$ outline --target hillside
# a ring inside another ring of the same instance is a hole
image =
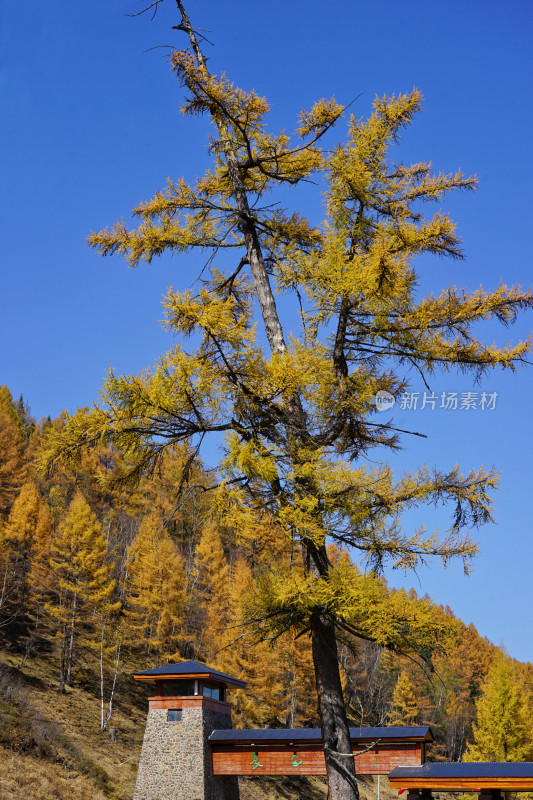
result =
[[[249,683],[247,691],[235,690],[232,695],[234,727],[303,727],[319,725],[312,649],[304,616],[284,617],[276,630],[266,609],[290,571],[304,580],[302,547],[272,520],[246,536],[218,516],[214,495],[206,490],[214,478],[198,458],[193,464],[182,447],[166,452],[155,469],[135,482],[118,480],[128,468],[126,455],[102,443],[48,472],[36,468],[50,432],[62,431],[63,418],[35,423],[22,399],[15,403],[7,387],[0,387],[0,738],[0,795],[18,800],[31,788],[32,798],[92,796],[131,800],[147,711],[145,694],[131,678],[133,672],[176,661],[197,659]],[[436,738],[431,757],[459,761],[464,754],[509,752],[508,731],[521,731],[513,752],[533,754],[533,665],[516,662],[443,607],[413,591],[393,590],[375,573],[360,571],[346,550],[330,545],[327,557],[350,594],[351,632],[339,631],[338,648],[343,690],[349,720],[352,725],[431,724]],[[300,790],[292,781],[243,781],[242,800],[258,800],[297,797]],[[491,728],[477,733],[475,724],[491,718],[508,697],[515,712],[500,729],[497,743]],[[306,783],[305,796],[313,800],[323,796],[323,782],[315,780]],[[111,727],[117,731],[116,742],[109,737]],[[186,472],[189,484],[185,490],[181,483]]]
[[[32,797],[44,799],[63,797],[92,797],[101,800],[105,797],[130,798],[132,794],[138,757],[142,741],[145,716],[140,698],[125,690],[115,709],[113,722],[118,732],[117,741],[111,741],[108,733],[99,731],[99,701],[91,687],[91,677],[87,672],[79,685],[68,688],[65,694],[59,694],[51,658],[33,659],[20,668],[20,659],[3,653],[0,663],[0,741],[4,756],[0,761],[0,797],[23,798],[30,783]]]
[[[99,731],[99,700],[90,689],[88,674],[84,686],[71,687],[64,696],[58,692],[50,659],[34,659],[21,669],[17,664],[20,660],[4,652],[0,658],[0,798],[12,800],[26,800],[29,794],[33,800],[85,800],[90,797],[94,800],[131,800],[144,730],[145,712],[144,691],[139,691],[133,681],[124,676],[122,698],[115,709],[113,723],[117,731],[117,741],[111,741],[108,733]],[[324,800],[326,796],[325,780],[320,778],[253,778],[239,780],[241,800],[291,800],[303,795],[309,800]],[[377,781],[365,777],[361,782],[361,800],[376,800]],[[396,796],[388,788],[386,779],[381,780],[381,799],[388,800]]]

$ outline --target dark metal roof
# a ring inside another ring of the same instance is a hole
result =
[[[218,730],[213,731],[209,737],[209,742],[238,742],[242,743],[253,742],[259,742],[322,741],[322,733],[320,728],[287,729],[268,729],[240,729]],[[350,736],[352,740],[369,740],[386,739],[391,740],[418,739],[433,740],[433,735],[430,726],[390,726],[388,727],[350,727]]]
[[[181,676],[208,675],[214,679],[242,688],[246,686],[246,682],[238,679],[193,660],[181,662],[134,673],[134,678],[156,678],[164,676],[179,677]]]
[[[439,762],[433,763],[427,762],[420,766],[414,767],[397,767],[389,774],[389,778],[400,779],[427,779],[432,781],[436,779],[494,778],[533,778],[533,762],[474,762],[470,763],[456,762]]]

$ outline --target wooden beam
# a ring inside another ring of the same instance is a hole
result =
[[[533,775],[529,777],[501,777],[435,778],[389,778],[391,788],[400,790],[405,789],[415,792],[420,790],[439,791],[476,791],[480,792],[491,791],[533,791]]]
[[[172,680],[176,681],[201,679],[213,684],[222,685],[233,685],[242,688],[243,682],[237,679],[217,677],[206,673],[170,674],[145,675],[141,674],[133,674],[134,679],[138,681],[159,681]]]
[[[177,709],[206,708],[228,714],[231,714],[231,705],[227,702],[205,697],[202,695],[167,697],[158,696],[148,697],[149,709]]]

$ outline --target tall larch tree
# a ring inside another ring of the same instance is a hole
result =
[[[528,728],[526,698],[523,693],[512,663],[509,658],[499,654],[489,671],[483,687],[483,693],[476,704],[477,720],[473,727],[472,741],[468,746],[462,760],[468,762],[487,761],[512,762],[529,760],[533,752],[531,732]]]
[[[24,434],[22,425],[17,415],[11,394],[6,386],[0,386],[0,521],[6,517],[27,476],[27,466],[24,451]]]
[[[286,717],[286,693],[282,678],[284,665],[282,652],[265,641],[254,642],[253,631],[247,621],[243,602],[253,585],[252,571],[246,559],[241,555],[236,559],[231,570],[231,599],[230,622],[225,648],[219,652],[217,661],[223,671],[240,677],[247,682],[247,689],[238,689],[232,692],[233,713],[238,727],[263,727],[267,725],[280,726]]]
[[[392,698],[392,706],[390,714],[390,725],[412,725],[417,724],[419,716],[419,709],[413,685],[406,672],[401,672],[398,677],[394,690]]]
[[[199,633],[200,649],[208,663],[216,664],[217,652],[231,642],[230,617],[230,588],[229,581],[230,567],[225,557],[220,532],[214,523],[204,525],[196,551],[199,580],[196,591],[202,602],[204,614],[201,625],[202,629]]]
[[[40,541],[48,536],[51,530],[51,519],[48,510],[43,503],[35,483],[29,482],[24,484],[14,502],[7,521],[0,533],[0,562],[2,570],[2,584],[0,588],[0,619],[6,615],[12,619],[23,618],[27,610],[28,578],[33,557],[40,545]]]
[[[160,664],[173,657],[179,658],[179,647],[184,638],[184,613],[186,598],[186,586],[183,560],[172,541],[159,516],[151,513],[142,520],[136,537],[129,551],[123,588],[128,642],[135,650],[153,658]]]
[[[26,644],[25,659],[31,655],[33,646],[39,635],[50,633],[46,623],[49,621],[45,611],[46,605],[52,601],[55,595],[55,583],[53,569],[50,562],[53,531],[52,516],[47,506],[43,502],[39,515],[33,541],[31,565],[28,575],[28,607],[29,627]]]
[[[295,631],[290,630],[277,639],[275,646],[279,654],[278,658],[280,669],[280,680],[282,684],[285,703],[281,719],[285,727],[291,728],[309,725],[315,726],[318,720],[316,697],[316,691],[311,644],[308,636],[299,636]]]
[[[104,608],[108,609],[115,587],[115,581],[112,576],[113,566],[108,557],[106,541],[102,533],[100,524],[82,495],[78,492],[70,504],[67,514],[59,526],[51,544],[50,564],[54,577],[54,597],[46,606],[46,611],[55,623],[60,647],[60,691],[64,692],[66,686],[70,686],[76,638],[84,626],[89,624],[94,612]]]
[[[472,727],[476,714],[476,703],[481,695],[481,688],[485,681],[488,671],[497,651],[495,646],[479,635],[473,625],[466,626],[459,620],[457,635],[449,644],[445,652],[438,653],[434,659],[435,672],[440,678],[435,684],[434,699],[436,710],[436,723],[445,726],[445,737],[442,755],[452,761],[460,761],[471,735]]]
[[[358,796],[354,762],[345,755],[351,748],[339,671],[336,632],[341,628],[354,634],[355,573],[329,561],[327,542],[353,548],[378,570],[387,558],[407,569],[429,556],[471,559],[477,547],[463,530],[491,520],[490,491],[497,481],[494,472],[420,469],[398,478],[386,464],[367,468],[363,456],[374,447],[397,448],[401,431],[384,414],[376,418],[375,393],[383,390],[398,399],[408,385],[408,370],[427,381],[437,373],[458,370],[477,377],[494,368],[514,369],[526,359],[530,342],[507,346],[487,345],[477,337],[481,321],[492,318],[506,325],[533,302],[529,292],[502,285],[492,291],[445,287],[441,293],[420,296],[414,264],[415,256],[463,257],[453,221],[442,211],[424,216],[424,209],[452,192],[475,189],[476,178],[432,172],[427,162],[404,166],[390,152],[422,106],[420,91],[376,99],[368,120],[349,119],[346,143],[323,149],[322,140],[346,110],[334,100],[321,100],[300,115],[295,142],[266,128],[268,103],[254,92],[246,92],[209,71],[197,37],[181,0],[176,1],[181,16],[177,27],[187,35],[190,49],[172,54],[172,68],[186,91],[185,114],[206,114],[211,120],[213,168],[193,183],[169,180],[165,188],[133,210],[140,225],[129,230],[123,222],[90,236],[90,244],[104,255],[120,253],[134,266],[164,253],[186,253],[195,248],[213,253],[197,290],[170,290],[165,302],[169,329],[182,339],[149,371],[137,377],[111,374],[103,389],[103,405],[70,418],[60,436],[50,438],[49,459],[74,457],[87,445],[111,440],[130,457],[132,478],[154,466],[165,447],[188,446],[192,462],[206,436],[226,436],[226,455],[213,486],[219,510],[242,539],[253,538],[266,519],[284,532],[287,552],[295,552],[291,571],[270,583],[268,619],[278,621],[278,633],[292,627],[310,632],[331,800],[355,800]],[[326,193],[326,220],[320,227],[275,202],[274,190],[314,179]],[[401,530],[400,514],[415,505],[451,502],[454,512],[450,527],[441,536]],[[290,335],[277,301],[283,291]],[[182,343],[191,336],[190,350]]]

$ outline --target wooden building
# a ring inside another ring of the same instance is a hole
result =
[[[321,730],[317,728],[302,729],[215,730],[208,739],[211,749],[214,775],[325,775],[326,771]],[[387,774],[398,765],[421,765],[426,759],[426,744],[434,740],[429,726],[392,727],[359,727],[350,729],[351,741],[354,753],[357,773],[363,775]]]
[[[244,688],[246,683],[194,660],[134,673],[134,679],[155,685],[155,689],[148,699],[148,717],[134,796],[134,800],[159,800],[165,796],[174,800],[238,800],[237,776],[262,775],[321,775],[326,773],[323,746],[320,729],[282,729],[232,730],[231,707],[227,698],[228,688]],[[426,760],[426,744],[434,739],[428,726],[407,727],[351,728],[352,745],[356,754],[356,768],[359,775],[386,774],[397,765],[419,765]]]
[[[137,800],[239,800],[237,776],[326,774],[321,729],[285,729],[233,730],[227,692],[228,688],[246,688],[246,683],[196,661],[187,661],[136,673],[134,679],[155,684],[155,691],[148,699],[148,715],[134,796]],[[361,775],[388,774],[391,787],[407,795],[406,800],[431,800],[433,791],[477,792],[483,800],[500,800],[502,792],[533,792],[533,763],[426,763],[426,747],[434,739],[429,726],[350,728],[357,773]]]
[[[503,792],[531,792],[533,788],[533,762],[475,762],[471,763],[445,762],[436,763],[426,763],[418,767],[397,767],[389,775],[390,787],[398,790],[400,794],[407,792],[408,800],[430,800],[433,792],[477,792],[483,799],[500,800]]]

